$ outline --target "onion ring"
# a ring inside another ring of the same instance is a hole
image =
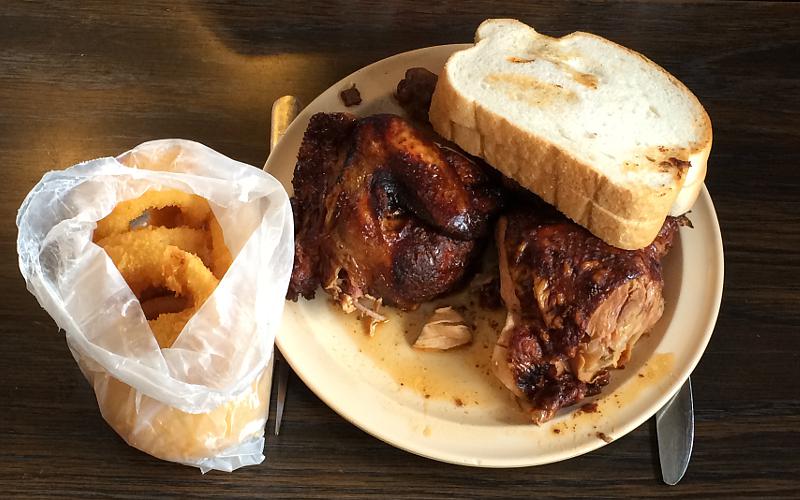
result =
[[[173,246],[168,246],[164,254],[164,260],[162,266],[162,274],[165,279],[164,284],[166,288],[175,292],[176,296],[183,297],[189,295],[192,299],[192,307],[176,313],[164,313],[149,322],[152,331],[161,348],[170,347],[177,338],[190,318],[196,313],[218,285],[219,281],[203,263],[198,257]]]
[[[232,256],[224,241],[224,237],[223,232],[216,218],[212,213],[209,218],[208,223],[208,230],[210,237],[210,252],[209,267],[217,278],[221,279],[232,263]]]
[[[169,313],[163,314],[152,320],[148,321],[152,332],[158,343],[160,348],[168,348],[172,346],[182,331],[188,321],[194,314],[195,310],[187,310],[177,313]]]
[[[138,198],[121,202],[104,218],[98,221],[94,234],[93,241],[97,242],[109,236],[126,232],[131,229],[131,223],[145,213],[152,210],[156,211],[170,207],[178,207],[180,211],[180,220],[170,224],[161,223],[155,225],[177,226],[184,225],[195,228],[201,228],[205,226],[212,212],[207,200],[197,195],[171,189],[162,191],[150,190]]]
[[[104,248],[135,295],[139,296],[144,290],[163,287],[180,297],[191,297],[190,307],[181,312],[160,314],[157,318],[149,322],[154,335],[161,349],[171,346],[194,313],[198,310],[220,282],[198,257],[175,246],[166,244],[159,239],[155,231],[138,230],[131,245],[109,245]]]
[[[139,301],[159,346],[163,348],[171,347],[187,323],[211,294],[233,261],[231,254],[225,243],[222,230],[207,201],[203,197],[174,190],[155,191],[150,189],[137,199],[127,200],[117,205],[107,217],[97,222],[93,240],[105,250]]]
[[[97,244],[103,248],[116,247],[130,248],[143,246],[148,247],[172,245],[198,256],[207,267],[211,268],[214,256],[211,250],[212,241],[205,230],[182,227],[176,227],[172,228],[147,226],[142,228],[123,233],[115,234],[99,240]],[[137,249],[133,252],[145,251],[145,249]]]

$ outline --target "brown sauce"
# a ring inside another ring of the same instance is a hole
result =
[[[366,322],[357,319],[355,314],[346,316],[349,328],[360,352],[372,359],[374,363],[392,377],[402,388],[412,391],[429,400],[450,401],[455,407],[466,407],[499,403],[516,407],[510,394],[491,372],[491,356],[498,335],[505,318],[505,310],[487,310],[479,307],[476,301],[465,292],[455,296],[424,305],[415,311],[405,312],[390,308],[383,308],[380,312],[388,317],[388,322],[378,325],[374,336],[368,336]],[[424,351],[411,347],[423,326],[435,308],[450,305],[461,311],[467,323],[473,325],[473,339],[470,344],[444,351]]]
[[[654,353],[637,373],[627,381],[611,395],[605,397],[607,399],[611,396],[615,405],[619,407],[629,404],[638,399],[642,391],[647,388],[657,384],[664,380],[673,370],[675,363],[675,358],[673,353]]]
[[[366,322],[357,318],[356,314],[344,315],[332,301],[328,303],[346,323],[359,352],[367,356],[396,382],[401,390],[410,391],[429,401],[447,401],[454,407],[467,411],[471,408],[492,409],[500,422],[523,424],[527,419],[511,394],[494,375],[491,368],[491,358],[494,345],[505,318],[505,309],[489,310],[480,307],[475,299],[464,293],[424,305],[415,311],[405,312],[392,308],[383,308],[380,312],[388,317],[388,322],[379,325],[374,336],[369,336]],[[587,425],[596,429],[606,418],[606,410],[620,408],[635,401],[643,390],[664,380],[674,367],[674,355],[670,353],[655,353],[641,368],[612,393],[602,394],[600,398],[581,407],[570,408],[569,419],[551,424],[553,433],[564,435]],[[411,347],[423,326],[435,308],[449,305],[461,311],[467,322],[475,327],[471,344],[444,351],[424,351]],[[622,376],[624,372],[613,370],[612,376]]]

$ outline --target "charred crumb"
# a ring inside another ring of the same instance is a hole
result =
[[[638,375],[639,378],[644,378],[645,376],[644,374],[640,373]]]
[[[561,432],[559,428],[555,428],[552,430],[554,434],[560,434],[560,432]]]
[[[598,412],[598,404],[595,402],[591,403],[589,403],[582,406],[581,405],[580,411],[583,413],[594,413]]]
[[[464,405],[463,401],[459,398],[454,398],[454,404],[455,402],[456,406],[461,407]]]
[[[359,91],[354,83],[351,87],[340,92],[340,97],[345,106],[348,107],[359,105],[362,101],[362,99]]]
[[[681,175],[687,170],[691,167],[691,163],[688,161],[679,159],[675,157],[668,158],[669,163],[679,171],[679,175]]]
[[[609,436],[602,432],[597,432],[595,436],[607,443],[611,443],[613,440],[613,439],[609,437]]]

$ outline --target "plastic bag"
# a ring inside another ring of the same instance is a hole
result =
[[[104,419],[131,445],[160,458],[198,467],[204,472],[211,469],[230,471],[239,467],[263,462],[264,426],[267,418],[274,337],[280,321],[293,258],[293,228],[289,198],[280,183],[264,171],[230,159],[196,142],[177,140],[149,141],[115,158],[102,158],[46,174],[25,199],[17,216],[19,265],[29,290],[65,332],[69,348],[95,392]],[[171,348],[159,349],[140,304],[105,251],[91,241],[96,222],[110,213],[118,202],[138,197],[147,190],[172,188],[200,195],[209,201],[234,260],[218,287],[187,324]]]

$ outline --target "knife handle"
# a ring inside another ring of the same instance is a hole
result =
[[[283,136],[291,123],[301,110],[300,102],[295,96],[287,95],[277,99],[273,104],[271,112],[270,133],[270,152],[272,152],[278,142]],[[266,171],[266,163],[264,168]]]

